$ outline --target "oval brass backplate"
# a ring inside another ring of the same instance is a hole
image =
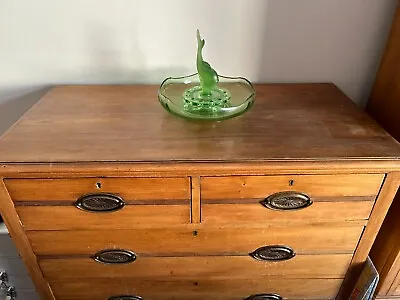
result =
[[[108,264],[122,264],[131,263],[135,261],[137,257],[136,254],[132,252],[127,250],[111,249],[105,249],[107,250],[102,250],[98,252],[94,255],[93,259],[98,262]]]
[[[244,299],[245,300],[280,300],[284,299],[279,295],[277,294],[255,294],[257,295],[252,295]]]
[[[260,202],[264,207],[275,210],[294,210],[303,209],[309,206],[313,203],[308,195],[302,193],[291,191],[286,191],[282,192],[279,192],[271,195],[265,199]]]
[[[249,254],[249,255],[255,259],[263,261],[281,261],[290,259],[294,257],[295,256],[295,252],[289,247],[280,245],[270,245],[268,246],[260,247],[253,252]]]
[[[107,299],[110,300],[143,300],[143,298],[138,296],[120,295],[122,296],[113,296]]]
[[[75,202],[75,206],[80,209],[91,212],[111,212],[119,210],[123,208],[125,204],[124,200],[120,197],[112,194],[106,193],[97,193],[95,194],[88,194],[81,197]]]

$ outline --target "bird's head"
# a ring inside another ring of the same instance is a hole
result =
[[[205,44],[205,40],[203,39],[201,39],[200,31],[197,28],[197,38],[198,46],[201,50],[203,48]]]

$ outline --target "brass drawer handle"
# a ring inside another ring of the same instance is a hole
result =
[[[252,295],[244,299],[245,300],[280,300],[284,299],[279,295],[277,294],[255,294],[257,295]]]
[[[294,210],[303,209],[309,206],[313,203],[308,195],[302,193],[290,191],[283,192],[279,192],[271,195],[265,199],[260,202],[264,207],[275,210]]]
[[[127,250],[111,249],[105,249],[107,250],[102,250],[98,252],[94,255],[93,259],[98,262],[108,264],[122,264],[131,263],[135,261],[137,257],[136,254],[132,252]]]
[[[132,296],[126,295],[123,295],[119,296],[113,296],[107,299],[110,300],[143,300],[143,298],[139,296]]]
[[[120,197],[112,194],[106,193],[98,193],[96,194],[88,194],[81,197],[75,202],[75,206],[80,209],[91,212],[111,212],[119,210],[123,208],[125,204],[124,200]]]
[[[281,261],[290,259],[294,257],[295,256],[295,252],[289,247],[280,245],[272,245],[268,246],[265,246],[257,249],[253,252],[249,254],[252,258],[263,261]]]

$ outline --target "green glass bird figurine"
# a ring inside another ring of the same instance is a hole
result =
[[[205,40],[201,38],[199,30],[197,30],[197,40],[198,44],[197,57],[197,69],[200,81],[200,85],[202,90],[202,95],[211,95],[211,93],[216,86],[219,81],[218,73],[211,67],[209,63],[203,60],[202,51],[205,44]]]

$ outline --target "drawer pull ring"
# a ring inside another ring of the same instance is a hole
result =
[[[122,296],[113,296],[107,299],[110,300],[143,300],[143,298],[138,296],[120,295]]]
[[[264,207],[275,210],[294,210],[303,209],[309,206],[313,203],[310,198],[310,197],[305,194],[291,191],[285,192],[279,192],[271,195],[265,199],[260,202]]]
[[[98,252],[94,255],[93,259],[98,262],[108,264],[122,264],[131,263],[135,261],[137,257],[136,258],[136,254],[130,251],[124,250],[111,249],[109,250],[102,250]]]
[[[255,294],[257,295],[252,295],[244,299],[245,300],[280,300],[284,299],[279,295],[277,294]]]
[[[253,252],[249,254],[252,258],[263,261],[281,261],[290,259],[294,257],[295,253],[290,247],[278,245],[272,245],[270,246],[265,246],[257,249]]]
[[[75,202],[75,206],[80,209],[87,211],[94,212],[109,212],[116,211],[123,208],[125,204],[124,200],[120,197],[112,194],[104,193],[100,193],[96,194],[88,194],[81,197]]]

